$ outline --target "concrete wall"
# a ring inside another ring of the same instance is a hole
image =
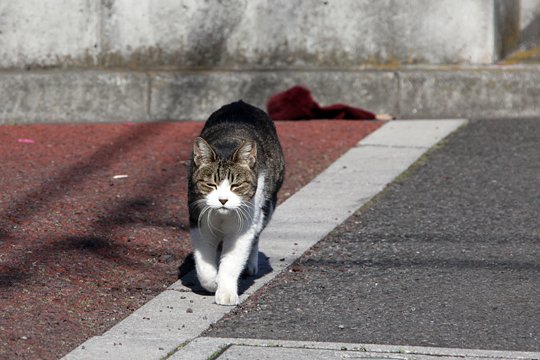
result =
[[[540,110],[536,100],[540,90],[537,72],[484,66],[495,62],[517,42],[519,7],[518,0],[226,0],[20,0],[0,0],[0,123],[49,122],[191,120],[205,119],[214,110],[224,104],[241,98],[263,108],[269,95],[300,83],[313,90],[314,98],[323,105],[340,102],[406,117],[489,116],[532,116]],[[449,65],[460,65],[458,71],[448,72]]]
[[[499,59],[503,45],[498,39],[515,30],[503,26],[519,16],[519,7],[505,5],[515,3],[510,0],[347,0],[204,0],[26,0],[22,1],[0,0],[0,68],[92,66],[152,68],[158,67],[193,68],[327,68],[355,67],[365,64],[391,64],[402,63],[454,64],[458,63],[489,64]]]
[[[528,49],[536,47],[540,47],[540,0],[521,0],[520,20],[521,40],[521,49]]]
[[[100,37],[101,11],[101,5],[99,1],[85,0],[24,0],[20,1],[0,0],[0,68],[19,68],[57,66],[69,66],[75,64],[83,64],[94,65],[101,50]]]
[[[540,67],[483,66],[463,69],[447,68],[402,68],[398,70],[258,71],[226,72],[222,71],[180,72],[161,71],[146,73],[119,71],[86,71],[72,70],[17,73],[0,73],[0,123],[71,122],[110,122],[176,120],[204,120],[216,109],[229,102],[242,99],[264,109],[268,96],[295,84],[302,84],[313,90],[314,98],[324,105],[339,102],[364,107],[373,111],[391,113],[401,118],[512,117],[531,117],[540,115]]]
[[[540,16],[540,0],[520,0],[520,29],[523,30],[530,26],[532,22],[536,21]]]

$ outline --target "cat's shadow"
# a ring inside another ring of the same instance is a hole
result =
[[[190,253],[179,267],[178,272],[178,276],[182,284],[190,289],[195,293],[202,295],[212,295],[201,286],[196,276],[195,265],[192,252]],[[268,274],[273,271],[273,269],[269,261],[269,257],[260,251],[258,255],[259,265],[258,273],[254,276],[248,276],[243,273],[239,281],[238,288],[239,295],[241,295],[254,284],[256,280]]]

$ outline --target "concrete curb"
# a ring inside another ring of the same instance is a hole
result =
[[[200,337],[191,342],[169,358],[171,360],[204,360],[213,358],[218,353],[229,359],[298,359],[296,360],[357,358],[370,359],[454,359],[458,358],[471,359],[540,359],[540,352],[501,351],[448,348],[364,344],[310,342],[296,341],[249,339],[233,338],[216,338]]]
[[[262,234],[259,260],[261,277],[254,279],[245,279],[239,287],[245,290],[240,299],[241,303],[294,262],[300,256],[379,192],[420,157],[427,150],[466,122],[466,120],[413,120],[389,122],[362,140],[311,182],[278,207],[269,226]],[[214,305],[213,296],[197,295],[196,277],[190,273],[101,336],[91,338],[67,355],[64,359],[158,359],[175,352],[181,346],[197,337],[212,324],[221,318],[233,308]]]
[[[433,67],[366,68],[349,70],[302,70],[242,71],[225,69],[208,71],[129,71],[85,70],[11,71],[0,73],[0,123],[71,122],[105,122],[177,120],[204,120],[217,107],[241,98],[263,108],[271,95],[297,84],[302,84],[313,90],[313,96],[320,104],[343,103],[366,108],[378,113],[391,113],[400,118],[436,118],[459,117],[471,118],[512,117],[532,117],[540,114],[540,104],[537,100],[540,93],[540,65],[513,65],[509,66]]]

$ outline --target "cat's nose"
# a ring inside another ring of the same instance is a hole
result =
[[[219,202],[223,205],[225,205],[227,203],[228,199],[219,199]]]

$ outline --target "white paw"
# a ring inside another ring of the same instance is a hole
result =
[[[202,287],[208,291],[208,292],[215,293],[218,287],[217,284],[216,277],[211,278],[209,277],[205,277],[199,276],[199,281]]]
[[[220,288],[218,288],[215,295],[215,300],[216,304],[221,305],[226,305],[231,306],[238,305],[239,303],[239,298],[236,292],[236,291],[227,290]]]

